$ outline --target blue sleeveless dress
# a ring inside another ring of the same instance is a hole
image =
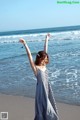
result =
[[[35,102],[35,116],[34,120],[59,120],[58,115],[58,111],[56,105],[55,99],[54,98],[52,89],[49,81],[48,80],[48,70],[43,71],[39,69],[38,69],[36,77],[37,79],[36,89]]]

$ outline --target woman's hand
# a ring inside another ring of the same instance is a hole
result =
[[[46,35],[46,39],[49,39],[51,35],[49,33]]]
[[[23,43],[25,46],[26,42],[23,38],[22,38],[20,38],[19,42]]]

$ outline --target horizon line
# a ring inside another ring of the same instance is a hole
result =
[[[52,32],[60,32],[67,31],[76,30],[80,30],[80,25],[73,25],[71,26],[67,26],[55,27],[51,27],[47,28],[49,27],[45,28],[38,28],[30,29],[18,30],[4,31],[0,32],[0,36],[1,35],[3,34],[1,34],[2,32],[5,36],[7,32],[8,33],[12,33],[13,31],[14,34],[23,34],[23,31],[25,35],[26,34],[29,33],[27,34],[31,33],[30,34],[40,33],[43,32],[41,33]],[[66,29],[67,30],[63,30],[65,27]],[[33,32],[34,29],[36,32]],[[60,31],[61,28],[63,29],[61,30]],[[22,33],[20,33],[20,32],[21,32]],[[26,33],[25,33],[25,32],[26,32]]]

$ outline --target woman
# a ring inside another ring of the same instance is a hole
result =
[[[46,66],[49,62],[49,58],[47,53],[48,47],[48,41],[50,37],[50,34],[47,34],[46,37],[44,46],[44,50],[42,51],[40,51],[37,53],[35,62],[34,62],[29,48],[24,39],[21,38],[20,41],[25,46],[27,53],[30,63],[31,66],[37,79],[36,89],[35,102],[35,116],[34,120],[59,120],[58,118],[58,114],[56,105],[52,90],[51,86],[48,80],[48,72],[46,68]]]

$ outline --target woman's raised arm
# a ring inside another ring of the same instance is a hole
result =
[[[20,38],[19,42],[23,43],[24,47],[25,45],[26,50],[29,60],[31,66],[33,70],[35,75],[37,74],[36,66],[35,66],[31,53],[29,48],[26,42],[23,38]]]
[[[50,37],[50,36],[49,32],[46,36],[46,37],[44,45],[44,50],[47,54],[48,48],[48,41]]]

